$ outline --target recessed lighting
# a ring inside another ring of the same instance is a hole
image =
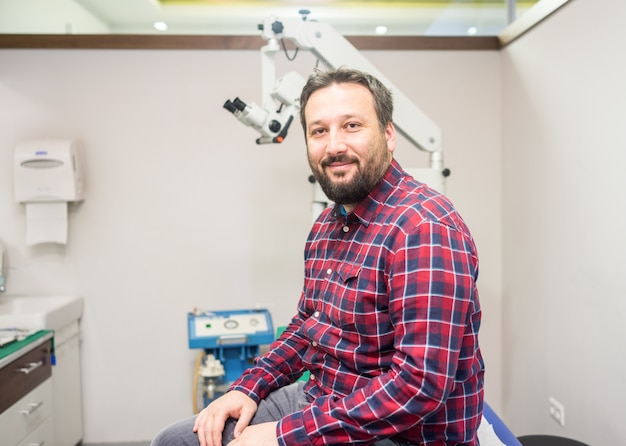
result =
[[[154,28],[158,31],[167,31],[168,27],[166,23],[164,22],[159,22],[156,22],[153,24]]]
[[[472,26],[473,27],[468,28],[467,33],[467,35],[476,35],[478,33],[478,29],[476,27]]]
[[[387,33],[388,29],[387,27],[383,25],[380,25],[376,27],[375,30],[376,35],[383,35]]]

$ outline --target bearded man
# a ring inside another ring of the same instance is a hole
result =
[[[484,367],[478,341],[481,313],[477,288],[478,258],[474,242],[466,224],[447,198],[405,173],[393,156],[396,143],[391,92],[374,76],[355,70],[345,68],[316,72],[308,80],[302,92],[300,118],[305,134],[308,160],[315,178],[334,205],[323,211],[314,224],[306,242],[304,285],[294,318],[277,341],[221,396],[195,416],[166,428],[153,440],[153,445],[249,446],[302,445],[367,445],[478,446],[477,431],[482,416]],[[305,383],[297,379],[307,370],[311,376]]]

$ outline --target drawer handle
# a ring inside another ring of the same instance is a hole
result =
[[[43,361],[39,361],[37,362],[32,362],[27,365],[27,367],[25,367],[17,369],[17,371],[23,373],[27,375],[43,365]]]
[[[41,401],[39,402],[30,404],[28,409],[21,410],[20,413],[25,416],[27,417],[31,415],[37,410],[41,407],[42,407],[44,403],[45,402]]]

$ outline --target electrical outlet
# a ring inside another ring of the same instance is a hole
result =
[[[550,416],[559,424],[564,427],[565,425],[565,416],[564,407],[562,403],[561,403],[553,397],[549,397],[549,408]]]

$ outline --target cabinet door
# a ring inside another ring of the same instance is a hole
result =
[[[55,347],[56,363],[52,370],[52,376],[54,396],[54,405],[55,445],[59,446],[79,444],[83,437],[82,398],[80,360],[80,342],[78,321],[60,330],[55,331]]]

